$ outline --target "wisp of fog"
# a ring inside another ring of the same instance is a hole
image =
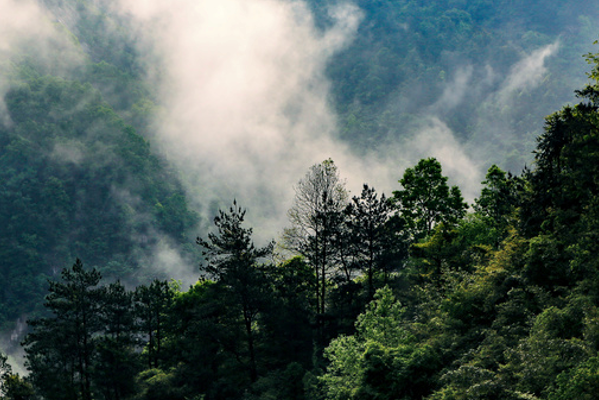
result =
[[[286,212],[293,201],[294,186],[311,166],[331,157],[335,161],[352,195],[358,195],[362,184],[366,183],[387,194],[399,188],[398,181],[405,169],[425,157],[437,157],[453,184],[458,184],[469,201],[478,195],[487,160],[478,159],[477,147],[486,145],[497,134],[512,134],[502,121],[492,118],[495,109],[502,107],[518,89],[536,86],[545,74],[545,61],[559,50],[558,42],[523,56],[506,76],[500,76],[490,64],[482,74],[469,65],[456,67],[436,103],[425,110],[425,122],[408,138],[377,148],[356,152],[346,143],[338,139],[338,123],[330,99],[330,83],[326,76],[326,67],[336,53],[351,43],[357,33],[362,14],[358,7],[350,3],[340,3],[329,9],[333,23],[326,29],[317,28],[308,6],[301,1],[273,0],[177,0],[170,2],[155,0],[106,0],[117,12],[129,16],[135,28],[139,53],[144,59],[148,82],[157,89],[158,112],[154,121],[152,142],[181,173],[191,204],[204,215],[204,226],[197,229],[200,236],[218,209],[228,206],[235,199],[248,210],[248,218],[259,241],[276,237],[287,224]],[[0,56],[9,53],[25,41],[42,43],[40,53],[56,54],[62,45],[51,21],[61,21],[61,16],[51,16],[34,1],[0,0]],[[473,141],[466,146],[460,142],[444,120],[444,111],[459,108],[465,96],[474,94],[495,107]],[[162,241],[162,248],[157,250],[156,263],[172,264],[180,261],[173,248]],[[9,88],[5,74],[0,74],[0,95]],[[1,120],[7,125],[9,120],[0,103]],[[398,105],[410,99],[396,99]],[[66,57],[64,64],[76,62]]]
[[[367,183],[386,193],[398,188],[397,182],[405,169],[425,157],[437,157],[454,183],[459,185],[469,201],[479,193],[486,160],[476,160],[476,153],[459,141],[440,115],[440,110],[459,106],[465,90],[485,82],[473,82],[471,66],[458,70],[437,103],[431,106],[429,121],[410,137],[391,146],[356,153],[337,137],[338,124],[330,102],[329,83],[325,75],[325,67],[334,54],[353,40],[361,19],[361,10],[352,4],[339,4],[329,10],[335,23],[325,31],[317,29],[308,7],[300,1],[268,0],[206,0],[201,2],[182,0],[174,2],[120,0],[120,11],[132,16],[137,25],[140,48],[146,49],[148,77],[159,89],[162,111],[156,121],[156,141],[167,156],[183,173],[190,197],[203,211],[209,221],[218,207],[226,207],[235,198],[249,210],[248,217],[258,229],[255,233],[264,240],[276,235],[286,225],[286,212],[293,198],[293,186],[313,164],[332,158],[338,166],[352,194],[358,194],[362,184]],[[488,66],[487,80],[492,80],[497,88],[484,97],[501,107],[515,90],[536,85],[545,72],[544,61],[559,48],[557,42],[525,56],[512,69],[508,77],[494,76],[492,66]],[[481,138],[495,130],[481,131]]]

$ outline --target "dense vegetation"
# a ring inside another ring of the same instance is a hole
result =
[[[160,279],[129,292],[119,281],[104,283],[98,270],[85,268],[80,261],[62,271],[61,280],[51,280],[45,305],[49,316],[30,321],[31,331],[24,342],[30,376],[23,378],[4,369],[3,388],[5,398],[86,399],[485,399],[552,399],[593,398],[599,385],[597,316],[599,312],[597,254],[599,135],[599,63],[591,55],[593,83],[577,93],[581,101],[548,117],[535,154],[535,167],[515,177],[494,166],[489,169],[480,195],[469,212],[458,187],[450,187],[436,158],[424,159],[406,171],[389,200],[366,185],[360,196],[349,199],[332,159],[313,166],[298,183],[295,202],[289,212],[290,226],[279,245],[279,256],[273,256],[274,246],[255,247],[251,228],[244,227],[245,211],[236,202],[214,218],[215,231],[196,243],[204,249],[203,278],[187,290]],[[298,256],[282,259],[289,252]]]
[[[0,316],[0,323],[17,317],[40,303],[46,287],[44,275],[51,276],[76,255],[106,271],[107,275],[116,274],[122,278],[139,268],[132,260],[141,260],[145,250],[149,252],[162,235],[180,243],[184,243],[186,230],[194,224],[197,217],[187,210],[185,197],[172,173],[161,160],[151,153],[149,143],[124,122],[91,86],[58,78],[35,76],[23,80],[5,96],[12,125],[0,129],[0,173],[1,177],[0,218],[4,233],[0,239],[0,277],[5,282],[12,282],[0,292],[0,301],[4,306]]]
[[[9,327],[16,318],[39,308],[48,277],[56,277],[60,269],[78,257],[110,276],[147,283],[147,265],[156,244],[165,242],[190,258],[190,264],[198,264],[197,252],[189,243],[197,231],[198,217],[190,210],[176,173],[149,146],[153,138],[150,125],[160,100],[143,79],[144,69],[129,20],[110,11],[110,1],[43,0],[43,4],[64,38],[57,52],[40,56],[41,50],[26,42],[0,65],[0,71],[8,89],[0,108],[3,123],[0,132],[0,223],[4,228],[0,237],[0,276],[10,284],[0,290],[0,326]],[[588,45],[591,28],[588,18],[596,11],[596,5],[546,1],[525,9],[502,3],[446,1],[436,3],[368,1],[357,3],[364,15],[354,41],[331,60],[326,71],[332,83],[332,102],[340,116],[342,137],[357,148],[373,148],[408,138],[431,113],[443,119],[466,144],[476,140],[481,130],[492,134],[472,157],[494,161],[505,168],[520,168],[528,158],[541,118],[570,98],[572,77],[580,78],[582,71],[577,64]],[[525,54],[554,42],[560,36],[560,55],[547,61],[549,78],[536,88],[520,90],[509,105],[497,111],[490,106],[498,99],[491,97],[481,99],[481,93],[493,93],[502,82],[479,86],[479,71],[493,69],[502,76]],[[459,70],[472,67],[474,72],[464,99],[440,113],[434,106]],[[330,23],[326,8],[335,2],[309,2],[319,26],[325,29]]]
[[[42,61],[27,48],[14,55],[0,69],[10,84],[4,96],[0,138],[0,280],[11,283],[0,289],[0,327],[5,330],[19,317],[41,307],[47,287],[47,278],[57,276],[62,268],[77,256],[101,270],[105,276],[144,282],[149,280],[146,275],[166,277],[157,271],[144,270],[157,244],[165,241],[175,248],[189,248],[189,230],[197,224],[198,216],[188,208],[186,198],[177,176],[167,163],[151,150],[149,141],[137,132],[145,133],[145,110],[152,107],[149,94],[122,61],[116,66],[103,61],[95,62],[96,55],[83,53],[81,45],[68,46],[62,57],[80,60],[70,73],[59,73],[61,69],[47,60]],[[111,54],[115,57],[122,53],[117,46]],[[95,41],[103,42],[100,35]]]
[[[599,199],[599,55],[588,55],[591,84],[577,92],[577,105],[562,106],[572,70],[566,68],[571,54],[581,55],[598,5],[540,0],[523,10],[509,2],[467,1],[357,1],[364,15],[355,41],[331,60],[327,72],[332,84],[332,101],[341,119],[343,138],[354,145],[371,147],[407,137],[432,114],[443,119],[465,144],[476,140],[485,123],[519,134],[493,137],[494,157],[509,167],[522,164],[535,131],[538,135],[533,166],[516,175],[495,164],[489,168],[480,194],[469,207],[457,186],[450,186],[438,159],[426,157],[404,172],[388,197],[365,184],[360,195],[350,198],[333,159],[312,166],[298,182],[287,229],[278,241],[255,246],[242,200],[220,210],[211,229],[197,231],[198,220],[172,167],[151,149],[151,115],[160,101],[146,84],[126,18],[110,15],[103,1],[44,0],[69,39],[69,56],[81,60],[68,72],[26,49],[0,64],[0,73],[8,82],[0,113],[0,226],[0,327],[10,327],[19,316],[30,316],[23,344],[29,376],[17,374],[0,351],[0,399],[374,399],[593,399],[599,390]],[[434,108],[456,69],[473,67],[472,81],[486,64],[506,74],[523,55],[555,42],[559,34],[564,46],[540,86],[517,92],[510,107],[493,109],[497,97],[480,97],[481,91],[497,89],[501,82],[478,85],[458,103],[464,111]],[[200,266],[197,283],[188,288],[147,266],[157,246],[166,243]],[[320,28],[331,23],[324,11],[329,2],[310,1]],[[547,117],[543,131],[537,118],[550,106],[559,111]]]

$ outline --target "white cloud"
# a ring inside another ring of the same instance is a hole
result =
[[[524,57],[512,67],[510,72],[504,81],[498,93],[498,99],[501,104],[505,104],[509,101],[509,97],[516,92],[531,89],[537,86],[548,72],[545,64],[546,58],[554,55],[558,50],[560,45],[558,41],[541,48]]]
[[[200,276],[198,269],[199,265],[194,265],[188,260],[182,257],[176,246],[171,243],[167,237],[161,237],[161,239],[154,245],[150,254],[149,254],[147,267],[150,271],[154,271],[160,275],[167,273],[170,278],[181,282],[183,290],[196,283]]]
[[[481,172],[479,167],[466,151],[463,145],[455,138],[454,134],[448,126],[442,121],[435,117],[431,117],[426,122],[413,137],[405,142],[404,152],[412,159],[417,160],[430,157],[436,158],[441,164],[443,168],[443,174],[451,178],[450,185],[457,185],[461,190],[464,197],[468,202],[472,202],[475,197],[480,193]]]
[[[10,67],[10,58],[28,38],[35,37],[45,37],[48,33],[48,25],[43,21],[45,20],[42,12],[35,2],[26,0],[19,1],[11,0],[0,0],[0,123],[6,126],[11,123],[4,99],[5,96],[10,87],[7,75]]]
[[[0,123],[6,126],[11,124],[4,99],[12,84],[11,80],[13,63],[19,64],[23,57],[28,57],[30,62],[42,67],[38,72],[42,74],[48,73],[62,76],[66,76],[83,61],[83,54],[67,33],[61,26],[59,21],[46,9],[33,0],[0,0]]]
[[[351,40],[358,26],[361,12],[354,6],[344,4],[330,11],[335,25],[323,32],[315,28],[310,11],[304,3],[273,0],[208,0],[200,2],[185,0],[168,3],[150,0],[143,2],[123,0],[121,4],[123,10],[132,14],[140,24],[140,37],[145,39],[145,46],[152,49],[152,60],[160,59],[160,68],[151,70],[150,77],[160,86],[160,100],[164,110],[157,123],[157,141],[171,161],[187,172],[186,180],[191,194],[198,198],[198,204],[206,204],[215,199],[230,202],[235,196],[241,205],[249,208],[248,218],[260,221],[261,230],[273,235],[285,225],[287,209],[293,197],[293,186],[312,165],[332,156],[345,176],[358,187],[372,175],[364,167],[364,162],[353,156],[347,146],[335,140],[336,122],[328,102],[329,84],[324,76],[326,63],[332,55]]]
[[[30,36],[47,35],[50,28],[48,24],[43,22],[45,19],[42,11],[39,7],[36,2],[29,0],[0,0],[0,52],[4,53],[14,51],[17,44],[24,38]]]
[[[445,87],[440,97],[431,108],[433,111],[442,113],[455,108],[458,107],[463,100],[468,91],[472,89],[471,84],[473,77],[473,67],[469,65],[463,68],[458,68],[453,78]]]

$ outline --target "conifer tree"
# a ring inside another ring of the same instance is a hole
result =
[[[266,291],[266,278],[258,263],[272,253],[273,243],[269,243],[264,247],[255,247],[252,238],[252,228],[243,228],[243,224],[246,212],[234,202],[228,211],[219,210],[219,215],[214,218],[214,223],[217,229],[217,233],[210,233],[207,240],[197,237],[197,243],[203,247],[207,262],[204,268],[206,272],[216,278],[217,282],[229,290],[232,297],[239,308],[242,318],[246,339],[248,358],[248,366],[251,382],[255,382],[258,376],[255,344],[256,340],[256,321],[259,313],[265,309],[264,304],[268,298]]]
[[[99,272],[94,269],[89,271],[84,270],[82,263],[78,258],[72,268],[62,270],[62,281],[49,281],[49,293],[46,298],[45,306],[52,316],[29,321],[32,332],[25,338],[26,364],[31,373],[30,378],[43,397],[50,400],[55,399],[90,400],[93,398],[92,387],[94,357],[98,340],[96,334],[101,328],[101,323],[99,310],[102,291],[98,286],[101,277]]]
[[[346,222],[347,229],[345,234],[350,244],[349,251],[353,255],[358,270],[364,273],[367,277],[369,298],[373,297],[375,290],[375,284],[374,279],[376,274],[381,274],[385,281],[393,265],[403,258],[407,250],[401,231],[392,228],[390,222],[392,207],[384,194],[379,198],[375,190],[365,184],[361,193],[360,197],[354,196],[345,211],[348,218]]]
[[[142,285],[137,287],[134,294],[135,312],[137,318],[138,328],[147,342],[147,363],[149,368],[156,368],[160,367],[162,356],[162,345],[167,317],[173,298],[173,293],[167,281],[155,279],[148,286]]]

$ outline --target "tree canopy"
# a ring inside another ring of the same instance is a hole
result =
[[[18,339],[0,342],[0,399],[147,400],[269,400],[390,399],[421,400],[492,399],[594,399],[599,387],[599,159],[599,55],[588,54],[590,84],[577,91],[578,101],[561,107],[567,56],[578,49],[574,44],[589,28],[598,4],[548,0],[520,7],[504,1],[357,2],[363,13],[354,41],[334,54],[326,70],[343,137],[350,143],[383,145],[416,132],[433,112],[463,145],[480,139],[482,127],[503,132],[488,143],[503,165],[484,149],[479,156],[489,167],[471,209],[435,157],[424,158],[402,172],[389,197],[365,183],[360,193],[350,197],[341,171],[330,157],[310,167],[294,188],[296,195],[288,213],[289,225],[275,243],[255,244],[254,232],[263,233],[263,226],[249,227],[246,210],[234,200],[231,207],[193,203],[194,208],[216,211],[212,226],[202,226],[181,181],[186,178],[153,150],[151,115],[159,115],[160,95],[143,82],[146,73],[126,16],[111,16],[109,2],[85,0],[47,0],[44,9],[66,18],[56,20],[83,63],[69,73],[39,61],[29,48],[0,62],[0,326],[11,328],[17,315],[29,317],[22,346],[28,375],[18,374],[5,353],[19,349]],[[149,266],[152,253],[166,246],[196,266],[197,282],[187,288]],[[512,79],[530,56],[544,59],[538,49],[560,54],[542,67],[551,72],[534,87],[514,87]],[[519,164],[534,133],[539,131],[533,163],[516,175],[504,166]],[[332,2],[310,1],[317,29],[329,29],[334,21],[321,11]],[[544,126],[534,118],[549,103],[560,109],[547,117]],[[562,27],[564,46],[553,45]]]

